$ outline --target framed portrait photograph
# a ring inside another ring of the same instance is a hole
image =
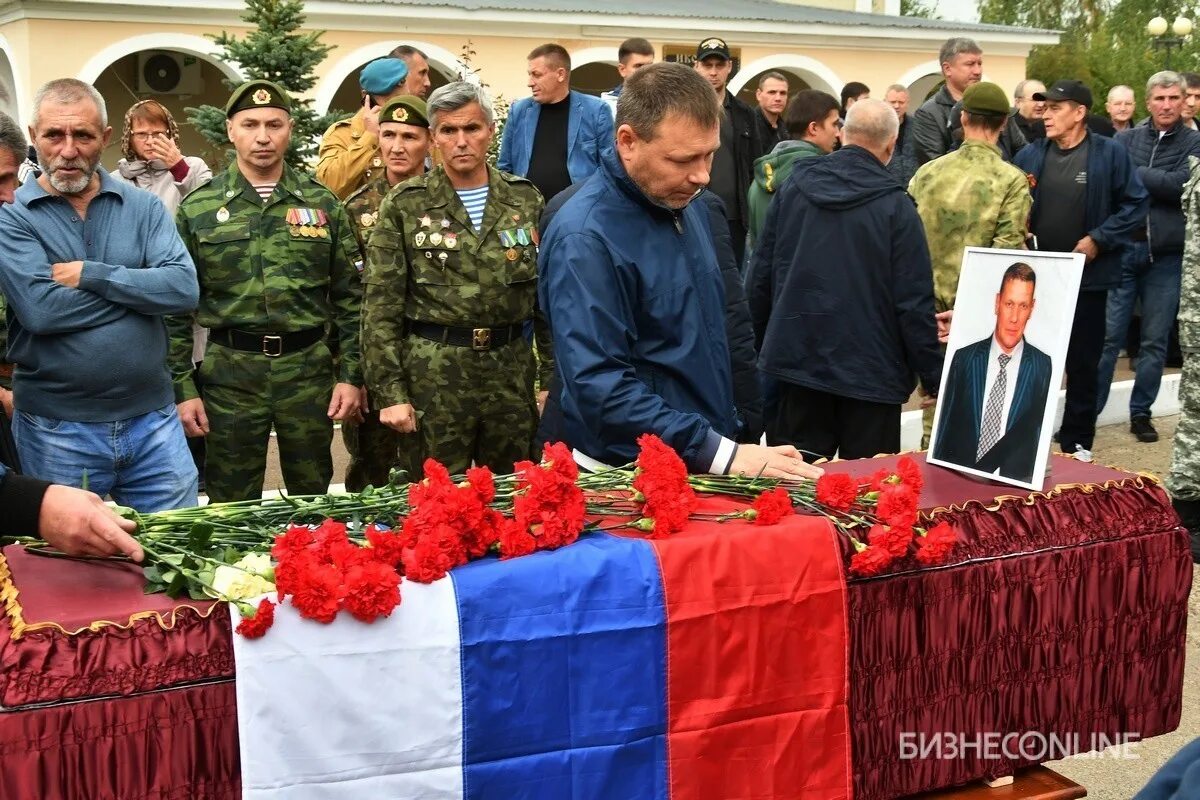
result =
[[[987,479],[1035,490],[1043,488],[1062,376],[1084,264],[1084,254],[972,248],[965,249],[928,453],[928,462]]]

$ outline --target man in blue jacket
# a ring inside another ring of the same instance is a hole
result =
[[[771,444],[789,443],[823,457],[857,458],[897,452],[900,446],[900,408],[914,390],[914,374],[929,397],[937,393],[942,363],[937,340],[931,262],[922,225],[913,201],[885,167],[894,152],[898,129],[897,115],[883,100],[860,100],[849,109],[843,133],[844,147],[831,155],[799,161],[769,207],[749,273],[748,299],[759,348],[759,368],[779,382],[778,404],[767,423],[767,440]]]
[[[617,112],[615,147],[606,149],[600,170],[563,205],[547,230],[539,258],[539,296],[554,335],[564,433],[581,463],[622,464],[634,459],[640,434],[655,433],[679,453],[692,472],[813,476],[821,472],[805,464],[793,447],[770,448],[734,442],[737,431],[725,321],[725,299],[706,209],[692,201],[708,182],[709,164],[719,144],[720,111],[711,88],[698,74],[682,65],[663,63],[644,67],[627,80]]]
[[[1047,103],[1043,115],[1046,137],[1034,140],[1015,157],[1014,164],[1031,176],[1032,193],[1031,230],[1036,249],[1054,252],[1080,252],[1086,258],[1065,365],[1067,384],[1065,410],[1058,438],[1062,452],[1090,462],[1097,415],[1097,374],[1104,341],[1108,293],[1120,280],[1122,251],[1133,231],[1144,222],[1149,198],[1127,151],[1113,140],[1089,132],[1087,120],[1093,97],[1088,87],[1076,80],[1061,80],[1045,91],[1032,94],[1035,101]]]
[[[533,97],[521,99],[512,105],[505,123],[497,165],[500,170],[529,179],[548,201],[567,187],[588,177],[599,167],[602,149],[613,140],[613,117],[606,103],[598,98],[570,90],[571,56],[558,44],[545,44],[534,49],[528,56],[528,84]]]
[[[1098,371],[1097,409],[1102,410],[1107,400],[1118,354],[1124,344],[1134,306],[1140,301],[1142,315],[1141,340],[1136,361],[1134,386],[1130,400],[1130,430],[1140,442],[1157,442],[1158,434],[1151,422],[1151,406],[1157,397],[1164,367],[1168,342],[1178,309],[1185,224],[1181,204],[1182,188],[1188,176],[1188,156],[1200,156],[1200,134],[1183,124],[1184,82],[1177,72],[1163,71],[1150,77],[1145,95],[1150,117],[1146,123],[1118,133],[1115,140],[1129,152],[1139,177],[1149,193],[1149,209],[1125,250],[1120,281],[1108,296],[1105,344]]]

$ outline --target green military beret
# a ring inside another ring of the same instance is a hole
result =
[[[968,87],[962,96],[962,107],[966,112],[988,116],[1007,116],[1011,110],[1005,92],[996,84],[989,82],[979,82]]]
[[[271,81],[261,80],[254,80],[242,84],[233,91],[225,107],[227,119],[242,110],[261,108],[279,108],[291,114],[291,100],[287,93],[279,86]]]
[[[394,122],[408,124],[425,128],[429,127],[426,103],[418,97],[407,95],[402,95],[391,100],[382,107],[378,119],[378,123]]]

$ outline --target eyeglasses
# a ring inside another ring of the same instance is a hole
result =
[[[154,138],[169,136],[167,131],[148,131],[146,132],[136,132],[132,134],[132,138],[142,142],[148,141]]]

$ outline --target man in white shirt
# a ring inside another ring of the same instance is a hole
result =
[[[1036,273],[1027,263],[1016,262],[1005,271],[995,303],[996,324],[992,336],[958,349],[953,355],[941,401],[944,405],[933,444],[934,458],[1027,483],[1032,478],[1051,377],[1051,357],[1024,339],[1024,332],[1035,306]]]

